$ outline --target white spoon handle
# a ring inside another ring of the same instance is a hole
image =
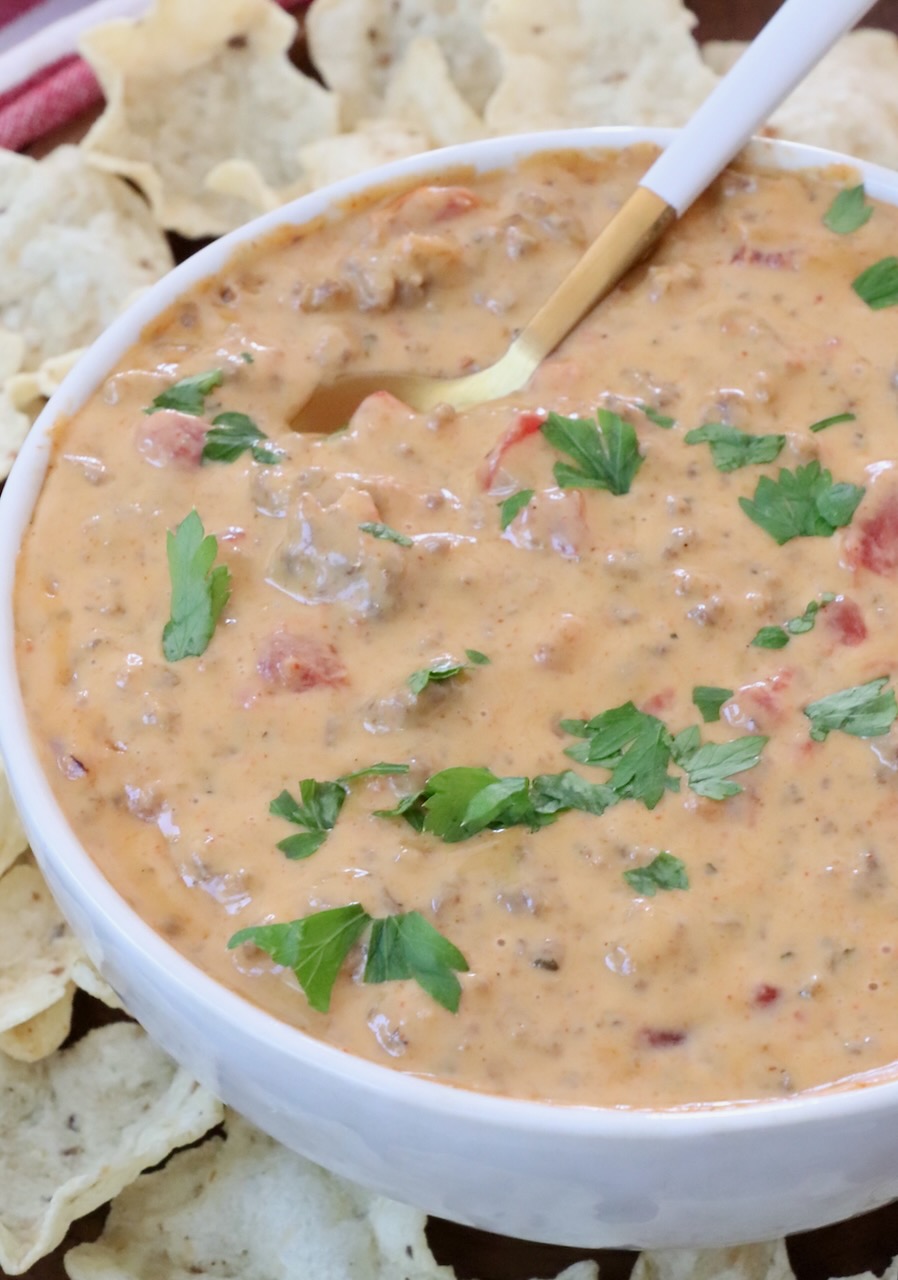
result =
[[[646,174],[640,184],[658,195],[681,215],[704,190],[774,110],[846,30],[853,26],[872,6],[873,0],[787,0]]]

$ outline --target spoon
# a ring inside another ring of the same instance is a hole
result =
[[[362,400],[375,391],[388,391],[414,410],[425,412],[443,403],[460,410],[510,394],[524,386],[539,365],[594,305],[609,293],[629,269],[647,255],[669,224],[684,213],[773,111],[841,36],[872,6],[872,0],[787,0],[646,173],[643,179],[579,261],[496,363],[464,377],[446,378],[386,372],[350,375],[319,385],[291,421],[294,430],[327,433],[345,425]]]

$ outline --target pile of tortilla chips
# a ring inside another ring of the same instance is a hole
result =
[[[557,0],[547,15],[543,0],[314,0],[306,21],[309,50],[322,82],[299,71],[288,58],[296,23],[270,0],[158,0],[145,18],[98,27],[84,38],[83,50],[106,92],[106,109],[77,147],[61,147],[42,160],[0,151],[0,478],[5,474],[37,412],[80,353],[133,297],[173,265],[167,231],[198,239],[224,233],[257,213],[330,181],[424,149],[505,132],[591,124],[681,124],[741,52],[740,44],[696,45],[691,13],[677,0]],[[399,1280],[454,1280],[451,1268],[438,1266],[425,1239],[423,1214],[365,1192],[309,1164],[225,1111],[129,1021],[112,1021],[66,1047],[76,988],[116,1009],[118,999],[90,963],[59,913],[31,856],[0,769],[0,1270],[20,1275],[63,1241],[72,1221],[111,1199],[112,1208],[101,1238],[68,1251],[64,1263],[71,1280],[179,1280],[199,1276],[255,1280]],[[769,133],[844,150],[898,168],[898,38],[866,30],[846,37],[774,116]],[[634,1280],[793,1280],[784,1243],[721,1250],[642,1254]],[[564,1273],[568,1280],[596,1280],[594,1263],[579,1263]],[[898,1280],[898,1260],[885,1275]]]

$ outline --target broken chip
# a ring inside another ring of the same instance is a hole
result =
[[[137,20],[119,20],[91,30],[82,37],[82,52],[99,77],[106,96],[106,109],[81,144],[95,165],[133,180],[144,190],[161,225],[190,237],[202,237],[224,233],[259,212],[253,200],[211,189],[206,179],[226,160],[251,161],[269,189],[290,188],[301,176],[298,149],[305,143],[337,132],[338,104],[335,96],[291,65],[287,55],[297,24],[271,0],[195,0],[187,7],[179,0],[157,0],[147,15]]]

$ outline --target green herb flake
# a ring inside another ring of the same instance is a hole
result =
[[[332,991],[338,974],[350,952],[371,922],[371,918],[359,903],[317,912],[291,922],[250,927],[240,930],[229,939],[228,948],[232,949],[244,943],[250,943],[269,954],[275,963],[293,971],[312,1008],[325,1013],[329,1010]]]
[[[390,541],[400,546],[409,547],[413,545],[413,539],[386,524],[378,522],[365,522],[358,525],[359,530],[378,539]]]
[[[863,183],[843,190],[834,197],[822,220],[825,226],[830,230],[841,235],[848,234],[860,228],[868,222],[873,213],[873,206],[867,203]]]
[[[687,890],[689,886],[688,876],[684,862],[667,851],[661,851],[651,862],[644,866],[630,869],[623,872],[623,878],[640,897],[653,897],[658,890]]]
[[[692,701],[702,716],[703,722],[708,723],[720,721],[720,711],[723,704],[733,696],[735,690],[724,687],[699,685],[692,689]]]
[[[811,424],[809,428],[810,432],[817,433],[835,425],[847,422],[856,421],[856,415],[850,412],[842,412],[817,421]]]
[[[255,363],[253,354],[247,351],[240,352],[240,358],[244,363],[249,364]]]
[[[272,815],[283,818],[295,825],[306,828],[305,832],[285,838],[276,845],[291,860],[305,859],[315,853],[325,841],[329,832],[334,826],[347,796],[348,791],[342,780],[335,782],[319,782],[310,778],[299,781],[301,801],[297,801],[287,790],[282,791],[269,805],[269,811]]]
[[[373,920],[364,975],[365,983],[380,983],[393,980],[412,979],[441,1006],[454,1013],[459,1007],[461,987],[455,973],[469,971],[469,965],[461,952],[417,911],[413,911]]]
[[[586,722],[562,721],[562,730],[586,738],[584,742],[566,750],[566,754],[581,763],[604,766],[612,771],[608,784],[619,798],[639,799],[650,809],[655,807],[668,787],[667,769],[671,756],[671,735],[659,719],[637,709],[631,701],[601,714]],[[581,723],[581,728],[572,727]]]
[[[354,781],[380,776],[404,775],[409,773],[411,767],[406,763],[397,763],[379,762],[340,776],[336,781],[344,786]]]
[[[787,620],[783,626],[765,626],[758,631],[750,643],[754,647],[775,650],[781,649],[789,643],[791,636],[807,633],[814,628],[817,615],[822,608],[831,603],[835,598],[834,593],[823,593],[820,599],[809,602],[802,614]]]
[[[438,683],[455,678],[473,666],[489,665],[490,658],[476,650],[464,650],[469,662],[457,662],[450,659],[441,659],[429,666],[413,672],[406,680],[407,686],[417,697],[429,684]]]
[[[170,662],[202,655],[208,646],[218,621],[230,597],[231,575],[227,565],[212,567],[218,551],[217,539],[211,535],[206,536],[200,516],[195,509],[179,524],[175,532],[167,533],[167,554],[171,586],[171,615],[162,632],[162,647],[165,658]]]
[[[206,397],[216,388],[222,384],[224,374],[220,368],[181,379],[154,398],[148,408],[143,411],[148,414],[166,409],[175,410],[193,416],[200,416],[204,411]]]
[[[752,435],[723,423],[709,423],[686,433],[685,444],[709,443],[711,450],[712,461],[720,472],[729,472],[750,465],[769,463],[776,459],[784,446],[787,438],[784,434]]]
[[[811,723],[810,736],[815,741],[824,741],[830,732],[837,730],[856,737],[869,738],[886,734],[898,715],[898,704],[893,690],[887,687],[889,677],[885,676],[870,681],[865,684],[848,688],[813,702],[803,709]]]
[[[898,304],[898,257],[889,256],[880,260],[863,271],[852,283],[852,287],[856,294],[873,310],[883,309]]]
[[[768,739],[760,735],[747,735],[723,744],[709,743],[697,744],[698,730],[693,736],[688,729],[675,739],[673,752],[676,762],[685,771],[690,789],[698,795],[715,800],[722,800],[740,793],[743,788],[731,780],[732,775],[753,768],[758,764]]]
[[[560,461],[554,468],[554,477],[560,488],[593,488],[608,491],[617,496],[629,493],[631,484],[643,461],[634,427],[611,411],[599,408],[596,422],[574,418],[567,418],[552,412],[540,429],[552,447],[571,456],[580,466],[574,467]]]
[[[770,625],[760,628],[751,641],[751,646],[770,650],[777,650],[786,646],[789,642],[790,637],[783,627],[775,625]]]
[[[531,489],[522,489],[509,496],[499,503],[500,523],[500,530],[504,532],[516,517],[530,502],[534,496],[535,491]]]
[[[642,412],[647,419],[655,425],[665,430],[673,428],[676,424],[676,419],[670,416],[662,414],[657,410],[644,404],[640,406]]]
[[[212,426],[206,434],[201,460],[206,463],[212,461],[231,463],[238,459],[244,452],[249,451],[256,462],[265,465],[276,465],[282,457],[267,437],[250,417],[243,413],[227,411],[215,416]]]
[[[792,471],[782,468],[776,481],[765,475],[759,479],[752,499],[739,498],[740,506],[752,521],[771,535],[779,545],[799,536],[831,536],[836,530],[849,524],[864,494],[864,488],[853,484],[833,482],[831,473],[815,460]]]

